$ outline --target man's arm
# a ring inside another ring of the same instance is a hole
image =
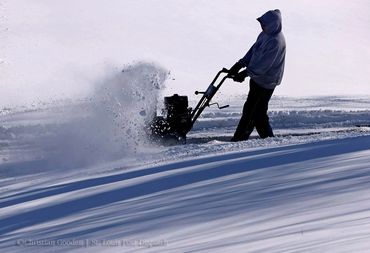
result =
[[[248,51],[245,56],[238,61],[230,68],[229,73],[231,75],[237,75],[240,70],[241,69],[248,66],[249,63],[253,54],[253,51],[256,43],[254,43],[250,49]]]
[[[271,67],[275,61],[279,51],[278,42],[275,40],[271,40],[266,46],[259,59],[253,60],[253,62],[249,62],[249,64],[247,67],[247,74],[252,78],[260,76],[266,73]]]
[[[238,61],[241,66],[243,67],[247,67],[249,64],[252,57],[254,48],[256,43],[254,43],[250,49],[248,51],[245,56]]]

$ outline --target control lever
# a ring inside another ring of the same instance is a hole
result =
[[[217,105],[218,109],[224,109],[229,107],[229,105],[219,106],[220,105],[216,102],[214,103],[209,104],[209,106],[216,105]]]

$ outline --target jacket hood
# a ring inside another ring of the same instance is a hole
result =
[[[282,31],[282,19],[280,10],[276,9],[277,10],[271,10],[265,13],[265,14],[258,18],[257,19],[260,23],[263,28],[263,31],[268,34],[273,35],[271,34],[276,34]]]

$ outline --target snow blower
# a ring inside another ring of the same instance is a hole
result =
[[[194,124],[205,108],[210,106],[215,105],[220,109],[223,109],[229,107],[229,105],[221,106],[216,102],[214,103],[210,103],[212,99],[226,79],[233,77],[228,74],[229,70],[224,68],[218,72],[212,82],[204,92],[195,91],[195,95],[203,94],[201,98],[194,109],[188,106],[188,96],[180,96],[177,94],[164,98],[164,105],[163,116],[158,116],[156,115],[150,124],[149,130],[149,134],[152,140],[161,142],[162,143],[186,143],[186,135],[192,128]],[[216,86],[215,84],[222,73],[227,73]]]

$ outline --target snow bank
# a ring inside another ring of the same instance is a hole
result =
[[[327,110],[290,110],[286,111],[271,111],[269,114],[271,124],[274,129],[311,128],[345,127],[348,127],[358,125],[366,125],[370,124],[370,110],[360,111]],[[215,112],[205,113],[203,117],[194,125],[194,130],[203,130],[208,128],[221,127],[235,127],[238,123],[240,119],[242,110],[240,107],[240,113],[227,111],[221,112]]]
[[[291,97],[273,96],[269,106],[269,115],[271,123],[274,129],[312,128],[351,127],[357,125],[370,125],[370,96],[346,97],[340,97],[336,96],[328,97]],[[230,107],[222,110],[212,107],[205,110],[198,121],[194,126],[194,130],[201,130],[218,127],[230,127],[235,128],[241,116],[242,108],[246,98],[241,96],[236,96],[231,98],[226,96],[219,96],[214,100],[226,104],[230,104]],[[191,104],[195,104],[195,101],[191,101]]]

